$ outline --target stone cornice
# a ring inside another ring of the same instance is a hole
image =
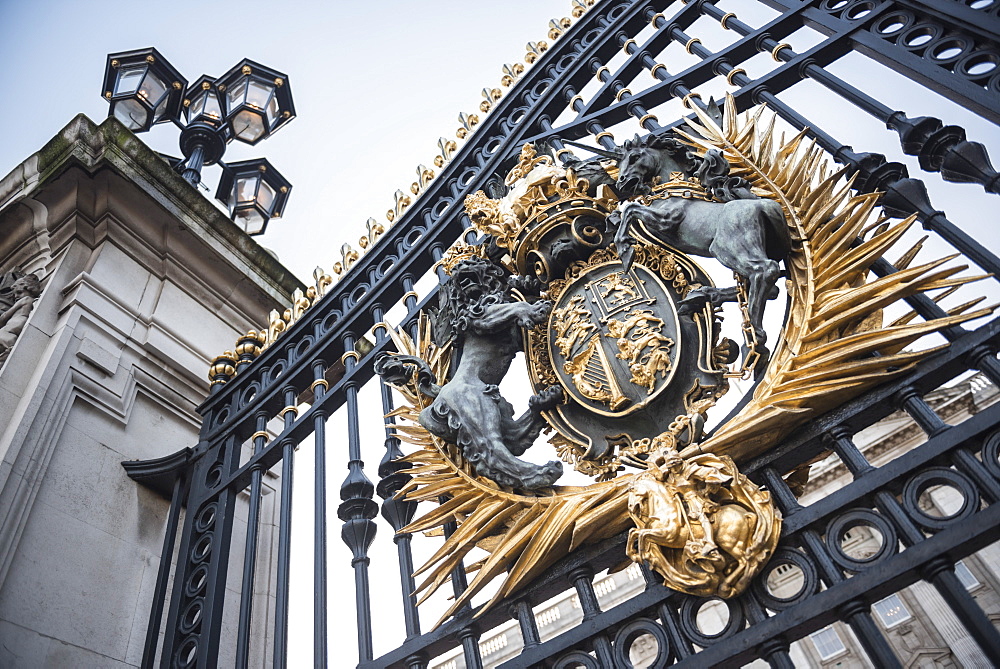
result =
[[[306,287],[266,250],[241,230],[205,196],[170,168],[169,164],[116,119],[108,118],[99,126],[82,114],[77,116],[42,148],[19,165],[0,181],[0,216],[17,203],[31,198],[69,168],[77,165],[91,175],[108,168],[135,185],[181,223],[193,235],[199,238],[221,260],[248,277],[275,300],[287,304],[294,290]]]

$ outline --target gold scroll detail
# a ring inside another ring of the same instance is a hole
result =
[[[684,461],[670,445],[662,445],[650,455],[648,469],[632,478],[628,492],[628,512],[636,527],[629,532],[625,553],[635,562],[644,562],[663,577],[665,586],[691,595],[730,598],[742,592],[775,550],[780,534],[781,517],[768,495],[740,473],[729,457],[703,454]]]

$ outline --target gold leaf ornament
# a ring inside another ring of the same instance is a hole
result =
[[[727,95],[723,128],[698,109],[686,139],[697,148],[722,150],[738,176],[746,177],[756,192],[782,203],[794,245],[787,262],[789,305],[788,317],[763,378],[745,409],[702,442],[679,452],[681,471],[701,481],[701,502],[674,494],[678,520],[695,539],[705,538],[688,515],[708,517],[714,546],[694,541],[672,549],[654,535],[665,530],[643,510],[649,495],[669,494],[670,486],[648,486],[650,478],[664,478],[665,455],[653,453],[642,471],[581,487],[558,487],[528,495],[503,488],[476,474],[455,447],[430,435],[417,420],[428,401],[412,381],[398,389],[406,402],[392,412],[398,437],[416,448],[402,459],[411,464],[412,479],[398,494],[411,501],[447,500],[400,531],[438,533],[447,522],[458,527],[415,574],[423,578],[416,589],[422,602],[449,579],[453,569],[475,550],[487,553],[465,569],[476,576],[442,616],[441,623],[499,578],[501,585],[476,615],[527,585],[560,558],[581,545],[616,536],[633,527],[628,555],[660,572],[669,587],[694,594],[739,595],[771,554],[780,534],[781,520],[769,497],[740,474],[735,465],[770,449],[802,423],[902,373],[934,350],[906,351],[906,347],[927,334],[993,312],[993,308],[971,310],[978,301],[968,301],[946,318],[914,323],[911,315],[882,326],[883,308],[922,291],[951,291],[980,277],[958,276],[965,267],[950,265],[951,257],[910,266],[916,252],[905,254],[902,271],[869,281],[869,266],[902,237],[914,218],[889,226],[874,220],[877,194],[851,195],[851,181],[830,168],[830,158],[801,132],[788,141],[775,138],[773,118],[765,121],[761,109],[738,117],[732,97]],[[429,364],[439,384],[447,380],[451,350],[431,343],[429,319],[421,315],[416,340],[404,332],[389,332],[399,353],[418,356]],[[485,197],[472,196],[465,206],[479,229],[513,242],[517,221],[505,221]],[[757,516],[743,562],[723,560],[713,550],[726,549],[728,528],[747,512]],[[697,574],[705,565],[723,568],[711,579]],[[666,263],[659,271],[673,280],[685,279]],[[534,169],[535,155],[522,155],[524,174]],[[737,508],[722,512],[720,500],[738,500]],[[663,434],[658,445],[673,448],[671,435]],[[536,332],[529,342],[543,341],[547,333]]]

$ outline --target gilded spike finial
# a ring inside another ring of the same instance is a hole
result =
[[[548,38],[554,41],[573,23],[568,17],[562,17],[564,18],[550,20],[549,25]]]
[[[527,64],[532,64],[547,50],[548,46],[547,42],[543,41],[538,42],[528,42],[526,46],[526,51],[525,60]]]
[[[265,347],[269,346],[275,342],[280,333],[286,329],[287,325],[277,310],[270,310],[269,319]]]
[[[480,110],[484,113],[488,113],[492,107],[493,103],[499,100],[502,96],[502,91],[497,88],[489,88],[487,87],[482,90],[481,94],[484,99],[482,103],[480,103]]]
[[[405,194],[402,190],[397,190],[394,195],[395,199],[394,208],[387,211],[386,218],[391,222],[393,222],[401,216],[402,214],[411,203],[411,198]]]
[[[459,114],[458,119],[461,125],[456,134],[460,139],[464,139],[472,132],[474,127],[479,123],[479,117],[475,114],[465,114],[464,112]]]
[[[520,63],[508,64],[510,63],[504,65],[502,69],[503,75],[501,82],[502,86],[507,87],[511,86],[520,76],[524,71],[524,65]]]
[[[443,167],[445,163],[451,159],[457,149],[457,143],[453,140],[448,139],[444,137],[440,137],[438,141],[438,146],[440,153],[434,160],[435,167]]]
[[[357,260],[359,256],[358,252],[352,248],[350,244],[344,243],[341,248],[342,266],[344,271],[349,270]]]
[[[370,217],[366,222],[367,235],[363,236],[359,239],[359,243],[362,249],[365,249],[369,246],[374,244],[385,230],[385,227],[375,219]]]
[[[299,320],[305,311],[311,306],[311,302],[306,296],[301,289],[296,289],[293,293],[293,299],[291,313],[290,323],[293,323]]]
[[[434,177],[435,173],[424,165],[421,164],[416,167],[417,181],[411,185],[411,192],[416,195],[423,191],[428,185]]]
[[[313,271],[313,275],[315,282],[315,291],[317,298],[322,298],[326,293],[328,286],[332,284],[332,277],[328,274],[321,267],[317,266]]]

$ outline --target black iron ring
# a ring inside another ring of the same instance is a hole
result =
[[[780,611],[797,604],[814,594],[818,590],[819,582],[818,574],[814,564],[806,555],[797,550],[789,548],[779,548],[768,562],[764,569],[752,582],[752,589],[759,601],[767,608],[773,611]],[[788,597],[779,597],[773,594],[768,590],[767,581],[772,572],[784,564],[790,564],[799,568],[803,576],[803,583],[797,592]]]
[[[669,665],[672,658],[672,652],[666,632],[656,621],[648,618],[638,618],[618,630],[613,643],[614,649],[615,666],[626,667],[631,665],[629,654],[632,645],[641,635],[648,634],[655,639],[657,646],[656,656],[648,666],[654,669],[660,669]]]
[[[869,509],[852,509],[838,516],[828,525],[824,539],[833,559],[842,567],[850,571],[857,572],[868,568],[895,553],[898,546],[898,538],[894,527],[884,517]],[[841,546],[842,536],[850,528],[859,525],[865,525],[879,532],[882,538],[882,543],[878,550],[867,558],[855,558],[846,554]]]
[[[912,477],[906,484],[903,490],[902,501],[904,508],[913,520],[926,529],[931,530],[941,530],[960,520],[967,518],[979,508],[979,494],[974,484],[964,475],[957,471],[942,467],[932,467]],[[919,501],[920,497],[929,487],[943,485],[956,489],[963,497],[962,507],[952,515],[939,517],[930,515],[920,508]]]
[[[713,635],[705,634],[697,626],[697,614],[703,604],[716,598],[699,598],[693,597],[685,600],[680,608],[680,627],[685,636],[694,644],[704,648],[735,634],[745,627],[745,618],[742,605],[738,600],[732,599],[728,600],[718,599],[728,607],[729,618],[724,628],[719,632]]]

